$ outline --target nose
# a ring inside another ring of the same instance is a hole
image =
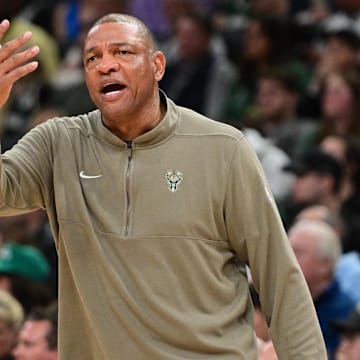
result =
[[[99,72],[107,74],[108,73],[112,72],[116,72],[120,70],[120,65],[118,61],[114,58],[110,56],[103,56],[103,57],[97,67]]]

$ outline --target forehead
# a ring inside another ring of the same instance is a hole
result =
[[[296,245],[297,248],[306,249],[311,249],[315,248],[316,239],[315,241],[314,238],[311,233],[307,232],[302,229],[298,228],[289,233],[289,239],[291,243],[291,244]]]
[[[26,321],[21,331],[21,335],[24,336],[34,339],[39,339],[43,338],[46,334],[49,328],[49,325],[47,321],[43,320],[39,320],[33,321],[34,320],[30,320]]]
[[[110,22],[97,25],[90,30],[86,39],[85,46],[85,50],[98,46],[102,46],[113,43],[124,43],[134,45],[148,45],[146,36],[142,33],[137,25],[132,23],[126,23]]]

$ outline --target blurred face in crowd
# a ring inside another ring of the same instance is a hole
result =
[[[332,63],[334,69],[345,69],[348,67],[353,67],[357,65],[358,59],[358,52],[349,46],[340,39],[334,37],[330,37],[327,41],[322,56],[326,62]]]
[[[268,16],[278,16],[280,17],[285,16],[288,14],[290,3],[289,5],[289,0],[252,0],[251,5],[254,11],[258,14]]]
[[[302,271],[307,282],[309,286],[310,290],[323,280],[325,276],[327,276],[329,269],[328,262],[319,255],[318,245],[318,241],[313,234],[310,233],[303,230],[298,229],[298,230],[289,232],[289,240]]]
[[[193,19],[186,17],[182,17],[177,21],[176,28],[176,35],[179,51],[180,56],[183,61],[190,61],[198,58],[202,55],[209,50],[210,42],[210,35],[203,30],[200,25],[196,23]]]
[[[268,56],[271,47],[271,43],[269,39],[265,34],[259,22],[257,21],[251,21],[245,31],[244,36],[244,43],[242,56],[249,61],[260,61],[264,59]]]
[[[297,103],[297,96],[293,93],[286,89],[280,82],[273,79],[260,78],[258,84],[256,102],[260,115],[268,119],[276,121],[292,115],[295,110]]]
[[[325,81],[324,87],[324,91],[322,99],[322,110],[325,117],[332,118],[339,118],[348,116],[351,112],[353,108],[354,104],[354,98],[352,94],[351,90],[349,86],[343,78],[339,75],[335,73],[330,73]]]
[[[49,332],[50,328],[50,323],[46,320],[30,320],[26,321],[24,325],[20,331],[17,344],[13,352],[15,360],[58,360],[58,354],[57,350],[50,349],[46,337]]]
[[[342,360],[360,360],[360,333],[357,333],[353,334],[344,334],[341,341],[338,352],[339,358]]]
[[[17,331],[10,325],[5,321],[1,320],[0,321],[0,359],[10,354],[16,342],[17,338]]]
[[[162,53],[154,51],[151,38],[142,32],[136,24],[132,23],[107,22],[96,26],[91,29],[86,40],[83,59],[85,71],[85,79],[92,100],[103,113],[105,126],[120,120],[125,119],[143,118],[149,109],[154,107],[154,98],[158,91],[158,82],[163,76],[165,65],[165,59]]]
[[[323,191],[323,184],[324,176],[313,172],[308,172],[301,175],[296,175],[293,185],[292,192],[292,196],[294,203],[299,204],[311,204],[315,203],[322,197]]]

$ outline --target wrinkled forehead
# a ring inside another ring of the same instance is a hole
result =
[[[91,48],[104,45],[110,43],[121,43],[144,47],[151,49],[152,45],[150,40],[146,33],[136,23],[120,22],[107,22],[96,25],[90,29],[85,42],[85,50]]]

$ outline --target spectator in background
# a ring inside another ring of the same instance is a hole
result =
[[[256,86],[254,108],[251,115],[245,122],[247,126],[256,128],[275,145],[287,153],[291,159],[297,156],[303,151],[303,140],[315,131],[316,125],[314,122],[300,117],[297,112],[301,95],[298,86],[296,79],[292,72],[288,69],[283,67],[269,69],[260,74],[256,82]]]
[[[339,214],[342,201],[340,194],[343,176],[343,170],[341,164],[332,156],[317,148],[309,150],[299,158],[292,160],[284,169],[296,175],[290,197],[280,204],[282,211],[282,216],[287,228],[290,226],[299,212],[306,207],[312,205],[323,205],[327,207],[336,214]]]
[[[13,349],[16,344],[19,331],[23,323],[24,317],[24,313],[23,309],[21,305],[11,294],[4,290],[0,289],[0,360],[13,360],[11,353]]]
[[[7,242],[12,242],[21,245],[30,245],[35,247],[41,251],[41,254],[45,256],[50,266],[50,273],[46,282],[51,288],[56,295],[57,293],[57,280],[58,260],[55,246],[46,214],[44,210],[40,209],[28,213],[19,215],[0,218],[0,232],[3,239]]]
[[[33,309],[31,313],[27,316],[26,320],[20,331],[17,344],[14,350],[13,349],[14,360],[58,360],[58,322],[57,305],[54,303],[45,308],[39,308]]]
[[[320,148],[338,158],[342,165],[344,170],[344,174],[342,183],[341,196],[342,202],[340,211],[345,227],[345,231],[343,239],[343,250],[345,253],[351,251],[360,252],[360,243],[358,240],[360,237],[360,138],[356,135],[352,137],[346,137],[338,135],[329,135],[324,138],[320,144]]]
[[[310,78],[310,70],[306,63],[299,57],[299,46],[297,34],[297,29],[295,24],[286,19],[266,17],[255,17],[249,19],[241,34],[237,43],[232,43],[230,52],[232,60],[236,65],[240,78],[233,90],[227,102],[227,121],[241,121],[243,116],[250,116],[252,108],[250,106],[254,101],[257,82],[260,75],[261,74],[271,68],[286,66],[294,74],[298,87],[301,92],[305,91]]]
[[[344,225],[338,213],[333,211],[328,207],[324,205],[310,205],[301,210],[296,216],[295,221],[306,220],[311,220],[322,221],[326,223],[332,227],[341,239],[344,229]]]
[[[345,155],[345,184],[343,187],[343,198],[341,212],[346,227],[346,231],[344,239],[344,252],[356,251],[356,252],[360,253],[360,181],[360,138],[355,138],[348,140]]]
[[[336,355],[336,360],[360,360],[360,302],[354,310],[346,319],[337,321],[333,321],[331,325],[341,334],[341,342]]]
[[[0,288],[9,292],[20,302],[27,314],[33,307],[47,305],[56,298],[46,282],[49,275],[50,269],[48,262],[42,253],[34,247],[29,245],[21,245],[14,243],[5,243],[0,250]]]
[[[168,59],[167,68],[164,76],[160,83],[160,87],[181,106],[185,106],[217,120],[222,120],[224,111],[225,101],[236,78],[236,70],[224,55],[220,55],[213,49],[211,41],[214,33],[211,19],[208,15],[197,12],[192,12],[178,18],[175,27],[175,41],[178,52],[176,57]]]
[[[301,220],[295,223],[288,232],[289,240],[303,272],[313,299],[324,338],[330,360],[334,359],[335,353],[340,341],[339,331],[331,327],[331,321],[336,320],[343,320],[354,310],[356,302],[349,295],[341,289],[335,277],[335,270],[337,262],[341,254],[341,242],[339,236],[329,225],[322,221]]]
[[[309,89],[313,96],[317,96],[321,88],[321,85],[325,77],[332,72],[354,70],[358,72],[360,64],[359,60],[360,38],[358,34],[353,30],[345,28],[325,32],[325,37],[322,43],[321,49],[318,53],[318,58],[314,68],[312,80],[311,80]]]
[[[269,138],[265,137],[258,131],[256,129],[243,127],[242,130],[245,136],[255,151],[261,163],[271,189],[276,201],[281,202],[286,200],[290,195],[294,179],[294,175],[284,170],[284,168],[290,161],[290,157],[284,151],[274,144]]]
[[[341,213],[344,224],[343,248],[344,254],[338,264],[337,269],[337,276],[342,285],[356,300],[360,302],[360,288],[359,284],[360,274],[360,190],[360,139],[353,139],[348,142],[346,150],[346,160],[345,165],[346,173],[346,192],[343,193],[343,201],[341,209]]]
[[[330,72],[325,78],[323,83],[321,99],[321,122],[318,131],[318,142],[327,135],[334,134],[342,136],[360,136],[360,103],[358,100],[360,97],[360,73],[355,71],[346,70],[338,72]]]

